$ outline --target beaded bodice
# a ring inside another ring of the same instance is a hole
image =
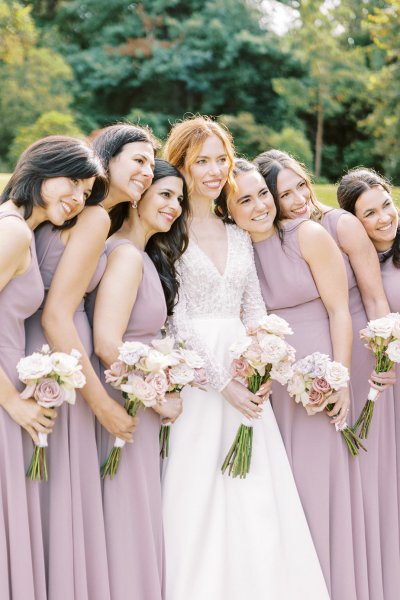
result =
[[[227,257],[224,271],[221,275],[207,254],[191,239],[188,248],[179,261],[177,267],[180,283],[178,303],[169,322],[169,328],[176,337],[183,340],[202,355],[205,360],[210,382],[215,388],[220,389],[230,377],[223,365],[217,365],[200,341],[194,336],[190,323],[191,319],[202,318],[216,319],[231,318],[240,318],[245,325],[259,320],[266,312],[256,272],[251,241],[247,233],[233,225],[226,225],[228,245]]]

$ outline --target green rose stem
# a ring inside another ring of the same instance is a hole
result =
[[[107,459],[101,467],[101,476],[104,480],[108,474],[111,480],[115,476],[118,470],[119,465],[121,456],[121,451],[123,446],[114,446],[110,452]],[[138,398],[130,396],[127,392],[122,392],[122,395],[125,401],[124,406],[125,409],[130,416],[135,417],[138,409],[142,403]]]
[[[170,425],[161,425],[159,435],[160,451],[160,455],[162,459],[168,458],[169,452],[170,427]]]
[[[36,445],[33,452],[31,461],[27,470],[26,476],[33,481],[38,480],[42,481],[43,480],[48,481],[48,473],[46,459],[46,451],[45,447],[41,447]]]
[[[367,451],[366,447],[364,446],[354,430],[347,425],[344,429],[339,429],[340,432],[345,441],[350,453],[353,457],[359,455],[359,448],[361,448],[365,451]],[[326,410],[329,412],[336,406],[332,403],[326,406]]]
[[[233,443],[228,452],[221,468],[223,475],[228,468],[228,474],[234,478],[239,476],[241,479],[246,477],[250,470],[252,453],[253,427],[241,424],[238,429],[236,436]],[[247,384],[250,391],[255,394],[268,379],[272,365],[268,365],[263,376],[257,372],[247,379]]]
[[[378,393],[374,388],[370,388],[367,400],[359,416],[351,429],[356,432],[359,428],[358,434],[360,439],[368,438],[369,431],[374,411],[375,403],[375,399]],[[395,363],[391,361],[386,352],[386,346],[382,345],[376,352],[376,365],[375,369],[376,373],[383,373],[391,370]]]

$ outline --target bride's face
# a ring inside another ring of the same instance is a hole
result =
[[[250,233],[253,241],[259,241],[268,237],[274,233],[274,222],[276,215],[276,207],[272,196],[266,184],[264,179],[258,171],[253,170],[248,172],[238,174],[235,179],[238,188],[236,193],[229,198],[228,205],[228,211],[238,226]]]
[[[227,181],[229,168],[229,160],[223,143],[219,137],[215,135],[210,135],[203,144],[197,157],[187,173],[183,169],[183,174],[192,185],[193,190],[192,196],[206,198],[213,202],[220,194],[223,187]]]

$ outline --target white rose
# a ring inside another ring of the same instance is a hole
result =
[[[86,383],[86,378],[84,374],[82,373],[81,369],[78,369],[70,375],[68,376],[61,376],[60,378],[63,383],[72,388],[83,388]]]
[[[393,323],[392,334],[396,339],[400,339],[400,314],[398,313],[391,313],[387,316],[392,320]]]
[[[53,367],[50,356],[47,354],[43,354],[36,352],[28,356],[21,358],[16,367],[18,374],[20,380],[25,383],[31,380],[35,380],[46,376],[51,373]]]
[[[345,366],[340,363],[336,361],[332,361],[327,364],[325,375],[325,379],[329,384],[335,391],[341,388],[346,387],[349,380],[350,379],[348,370]]]
[[[293,334],[293,331],[290,326],[288,322],[282,318],[274,314],[267,315],[260,321],[259,326],[261,329],[269,333],[282,337]]]
[[[375,336],[378,336],[384,339],[388,339],[392,336],[393,324],[393,320],[387,316],[382,318],[373,320],[368,322],[368,328],[372,331]]]
[[[64,401],[72,405],[75,404],[76,399],[76,395],[75,388],[67,385],[61,385],[62,388],[64,392]]]
[[[270,375],[271,379],[278,381],[282,385],[286,385],[293,375],[293,370],[290,363],[287,361],[282,361],[271,368]]]
[[[166,355],[162,353],[155,349],[150,348],[148,354],[139,361],[139,368],[144,370],[146,372],[158,372],[163,370],[170,366],[175,365],[179,362],[174,356],[170,355]]]
[[[194,380],[195,376],[195,371],[187,365],[183,363],[178,365],[171,368],[169,372],[170,384],[176,385],[183,386],[190,383]]]
[[[50,357],[54,373],[62,377],[65,376],[71,376],[75,371],[80,370],[79,359],[74,356],[67,354],[63,352],[55,352],[50,355]]]
[[[151,342],[153,347],[160,352],[164,354],[170,354],[174,351],[175,340],[172,336],[168,336],[161,339],[156,339]]]
[[[275,364],[279,362],[284,359],[287,353],[286,347],[286,343],[278,336],[271,334],[265,334],[259,337],[259,343],[261,350],[261,359],[264,364]]]
[[[194,369],[201,368],[204,366],[204,361],[199,355],[197,352],[182,348],[179,353],[184,362],[190,367]]]
[[[234,343],[229,347],[229,351],[232,359],[239,359],[246,351],[252,343],[254,341],[250,336],[246,336]]]
[[[386,353],[390,359],[392,361],[396,363],[400,363],[400,340],[396,339],[388,344],[388,346],[386,350]]]
[[[149,351],[149,347],[141,342],[131,341],[127,341],[122,344],[118,349],[119,353],[118,359],[128,365],[132,366],[136,364],[141,358],[147,355]]]

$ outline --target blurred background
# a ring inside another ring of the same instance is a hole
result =
[[[238,153],[251,159],[261,151],[275,147],[288,151],[307,165],[321,184],[334,183],[348,168],[358,165],[373,167],[400,184],[400,0],[209,0],[143,0],[139,2],[118,0],[0,0],[0,173],[10,173],[21,151],[35,139],[53,133],[88,136],[104,125],[123,120],[150,125],[160,139],[165,138],[172,123],[188,114],[208,114],[225,123],[233,133]]]

